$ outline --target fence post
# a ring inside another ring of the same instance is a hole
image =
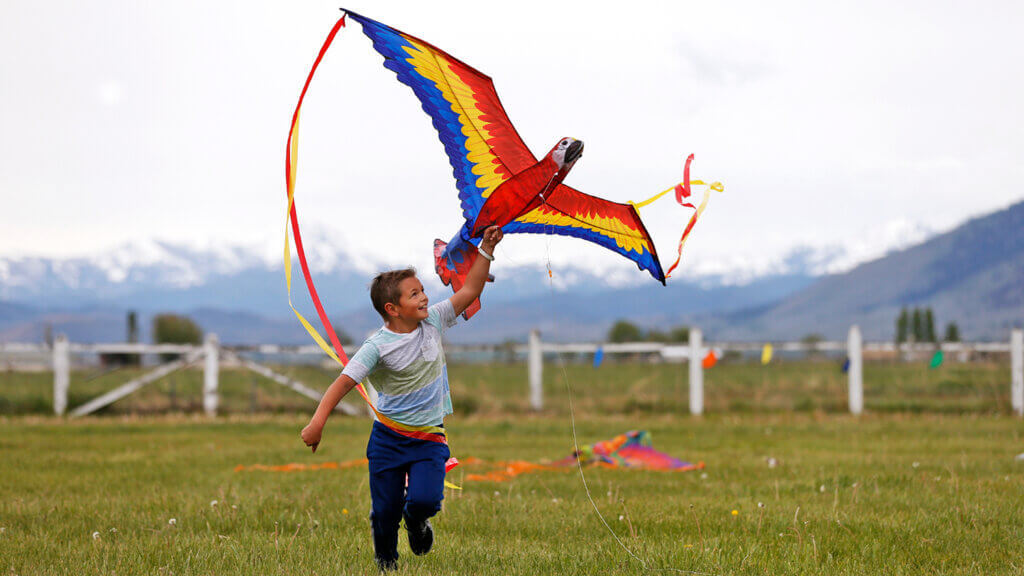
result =
[[[536,411],[542,410],[543,406],[542,372],[543,368],[543,356],[539,330],[534,329],[529,333],[528,348],[528,366],[530,390],[530,401],[532,409]]]
[[[691,327],[689,334],[690,344],[689,373],[689,407],[691,415],[701,415],[703,412],[704,398],[703,385],[703,369],[702,362],[703,358],[702,341],[702,333],[700,329]]]
[[[54,413],[59,416],[65,414],[67,408],[68,392],[70,381],[70,346],[67,337],[62,334],[55,339],[52,350],[52,364],[54,375]]]
[[[215,416],[218,406],[218,397],[219,357],[218,339],[215,334],[208,334],[205,339],[203,348],[205,357],[204,370],[203,405],[205,413],[209,416]]]
[[[1011,398],[1013,408],[1017,415],[1024,417],[1024,330],[1016,329],[1011,332]]]
[[[861,414],[863,410],[863,388],[862,365],[862,337],[858,325],[852,325],[849,331],[848,338],[848,356],[849,360],[848,375],[848,400],[850,412],[855,415]]]

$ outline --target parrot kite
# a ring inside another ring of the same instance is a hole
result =
[[[458,291],[478,253],[476,246],[485,228],[499,225],[505,234],[524,233],[567,235],[589,241],[627,257],[664,285],[665,276],[654,245],[633,204],[620,204],[586,194],[561,183],[583,152],[583,142],[572,138],[561,138],[542,160],[537,160],[519,136],[501,104],[491,78],[427,42],[345,9],[346,16],[359,23],[377,51],[385,58],[384,66],[397,74],[398,80],[411,88],[430,117],[449,158],[459,192],[465,224],[448,243],[437,239],[434,244],[435,269],[443,283]],[[468,319],[481,307],[478,299],[463,314]]]

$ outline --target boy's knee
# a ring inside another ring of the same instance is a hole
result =
[[[406,503],[405,508],[405,514],[412,518],[420,520],[434,516],[441,508],[441,498],[414,498],[410,497]]]

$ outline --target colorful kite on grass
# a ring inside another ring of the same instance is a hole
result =
[[[464,481],[478,481],[504,482],[523,474],[545,471],[567,470],[579,464],[609,468],[621,468],[683,472],[705,468],[704,462],[693,463],[684,461],[654,449],[648,431],[630,431],[609,439],[583,447],[576,453],[553,463],[538,463],[520,460],[512,461],[489,462],[473,457],[465,458],[461,463],[452,459],[446,465],[446,472],[461,464],[473,468],[488,466],[490,470],[465,474]],[[345,462],[331,462],[315,464],[305,464],[293,463],[281,465],[237,465],[234,472],[255,471],[280,472],[294,472],[343,469],[368,465],[365,457]],[[446,483],[447,487],[459,489],[459,487]]]
[[[576,453],[556,463],[555,466],[572,464],[578,461],[582,463],[614,468],[634,468],[654,470],[668,470],[685,471],[705,468],[704,462],[692,463],[681,460],[654,449],[649,432],[633,430],[616,436],[608,440],[599,442],[583,447]]]

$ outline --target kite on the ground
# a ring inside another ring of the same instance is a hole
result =
[[[674,457],[654,449],[649,432],[633,430],[606,440],[583,447],[579,451],[554,464],[559,465],[574,464],[577,460],[582,463],[617,468],[634,468],[658,470],[671,470],[684,471],[704,468],[704,462],[694,464]]]
[[[679,459],[654,449],[649,432],[633,430],[616,436],[610,439],[582,447],[578,452],[552,463],[538,463],[520,460],[510,461],[488,462],[472,457],[466,458],[461,463],[452,459],[446,464],[446,472],[461,464],[471,467],[489,466],[491,470],[478,473],[469,473],[464,476],[464,481],[481,481],[504,482],[523,474],[544,471],[566,470],[579,464],[609,468],[623,468],[645,470],[675,471],[682,472],[706,468],[704,462],[693,463]],[[345,462],[332,462],[313,464],[292,463],[281,465],[237,465],[234,472],[253,471],[290,472],[343,469],[368,465],[365,457]],[[445,482],[449,488],[461,488]]]

